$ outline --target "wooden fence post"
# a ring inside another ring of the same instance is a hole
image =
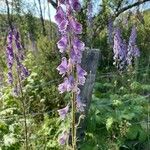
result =
[[[92,93],[95,81],[96,76],[96,72],[98,65],[100,54],[100,50],[98,49],[90,49],[88,48],[84,51],[82,60],[81,65],[84,70],[86,70],[88,75],[87,75],[85,84],[83,84],[85,85],[80,87],[81,91],[80,95],[81,97],[81,102],[85,104],[86,105],[84,114],[86,118],[86,116],[90,107],[90,105],[92,97]],[[82,139],[84,135],[84,130],[86,129],[85,120],[85,119],[81,121],[80,126],[78,130],[77,135],[80,139]]]

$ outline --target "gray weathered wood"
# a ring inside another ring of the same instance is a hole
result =
[[[92,94],[95,81],[97,67],[99,62],[100,50],[98,49],[90,49],[88,48],[84,51],[81,65],[84,70],[86,70],[88,74],[84,86],[82,86],[80,87],[81,91],[81,95],[80,93],[81,98],[81,102],[85,104],[86,105],[84,114],[86,118],[86,116],[90,107],[91,100],[92,98]],[[82,120],[80,124],[80,127],[77,134],[80,139],[81,139],[84,132],[85,127],[86,129],[85,120]]]
[[[80,97],[81,95],[81,100],[85,105],[86,103],[85,111],[86,109],[86,114],[89,108],[92,96],[92,93],[95,81],[97,66],[98,66],[99,58],[100,51],[97,49],[88,49],[88,48],[84,51],[83,56],[83,57],[81,65],[84,70],[86,70],[88,75],[87,75],[85,84],[83,85],[85,86],[80,87],[81,91]]]

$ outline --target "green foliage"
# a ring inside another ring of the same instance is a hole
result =
[[[146,125],[147,126],[148,104],[149,85],[143,82],[138,81],[134,80],[137,78],[132,78],[132,80],[128,80],[130,76],[122,74],[120,77],[117,73],[117,77],[113,72],[113,76],[108,80],[107,77],[98,77],[94,90],[91,107],[89,114],[87,118],[87,125],[86,136],[83,143],[85,143],[80,145],[84,148],[86,144],[87,149],[90,149],[90,146],[94,147],[96,145],[95,149],[111,149],[118,150],[122,147],[127,147],[132,149],[141,148],[146,143],[148,136]]]

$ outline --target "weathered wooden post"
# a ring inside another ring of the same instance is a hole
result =
[[[84,51],[81,65],[83,69],[87,71],[88,75],[87,76],[86,82],[85,82],[84,86],[82,86],[80,87],[81,91],[81,102],[85,104],[86,105],[85,109],[85,113],[84,114],[86,118],[88,111],[89,110],[92,97],[92,93],[95,81],[96,76],[96,72],[99,60],[100,54],[100,50],[98,49],[92,49],[86,48],[86,50]],[[84,130],[86,129],[85,120],[85,119],[81,121],[78,131],[78,133],[77,133],[79,138],[82,139],[84,135]]]

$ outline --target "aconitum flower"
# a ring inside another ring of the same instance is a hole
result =
[[[83,51],[85,49],[85,45],[82,41],[77,38],[74,38],[72,44],[73,44],[73,48],[76,50]]]
[[[81,34],[82,32],[82,25],[78,22],[77,21],[73,16],[70,20],[70,27],[75,34]]]
[[[70,59],[73,64],[80,63],[81,63],[82,53],[80,51],[76,51],[76,49],[71,49],[70,54]]]
[[[132,65],[133,59],[139,57],[140,56],[140,52],[136,44],[137,32],[136,28],[134,25],[132,28],[131,34],[129,40],[127,51],[127,61],[128,65]]]
[[[57,43],[58,48],[61,53],[63,53],[63,56],[61,64],[57,67],[57,69],[62,76],[64,77],[64,81],[58,87],[58,89],[61,94],[65,92],[70,92],[73,96],[72,100],[71,98],[72,104],[72,105],[70,109],[72,109],[71,113],[72,113],[71,117],[73,122],[72,130],[70,131],[75,132],[72,134],[76,137],[72,137],[72,145],[76,145],[75,139],[77,139],[76,136],[76,129],[75,120],[76,112],[78,109],[81,113],[84,109],[84,104],[80,103],[82,102],[77,100],[80,93],[79,85],[83,85],[84,84],[86,79],[85,76],[87,75],[86,71],[81,68],[80,65],[82,57],[82,53],[85,48],[85,44],[79,39],[78,35],[82,33],[82,25],[78,22],[73,13],[80,10],[81,6],[78,0],[65,0],[67,1],[63,1],[63,3],[59,2],[57,10],[55,17],[56,22],[58,26],[58,28],[61,34],[61,38],[60,39]],[[69,111],[69,107],[68,106],[60,110],[58,110],[60,117],[61,117],[63,121]],[[58,142],[62,145],[66,144],[68,133],[63,132],[63,133],[59,138]],[[64,4],[65,8],[60,6],[62,5],[60,4]],[[71,129],[66,129],[69,130]]]
[[[59,136],[58,141],[60,145],[65,145],[69,137],[69,135],[67,131],[65,131]]]
[[[20,36],[18,31],[15,29],[14,29],[12,30],[8,33],[7,40],[6,54],[8,70],[8,80],[10,84],[13,84],[14,74],[14,73],[19,75],[16,76],[19,76],[21,80],[22,80],[28,76],[29,76],[29,73],[27,69],[22,63],[22,62],[24,58],[21,44],[20,40]],[[17,45],[13,45],[14,42]],[[13,64],[17,64],[17,66],[15,65]],[[15,71],[16,69],[16,73]]]
[[[55,16],[55,20],[58,25],[58,27],[65,18],[66,20],[66,16],[65,13],[62,8],[62,7],[59,6],[57,9],[56,15]]]
[[[70,75],[67,79],[67,77],[64,78],[64,82],[63,83],[59,85],[58,89],[60,92],[61,93],[68,92],[74,89],[74,80],[73,76]]]
[[[63,57],[62,60],[61,64],[57,67],[57,69],[59,72],[59,74],[64,76],[66,73],[68,69],[68,66],[66,57]]]
[[[77,68],[78,79],[78,83],[81,85],[84,85],[86,78],[85,77],[87,74],[87,72],[81,68],[81,67],[78,63],[76,68]]]
[[[124,40],[122,40],[121,36],[121,32],[119,28],[116,28],[114,31],[114,44],[113,48],[114,54],[114,61],[115,61],[114,63],[120,71],[121,70],[125,67],[126,62],[127,48],[126,41]]]
[[[68,40],[68,39],[66,35],[63,35],[59,41],[57,43],[58,48],[61,53],[65,52],[67,48]]]
[[[8,74],[8,82],[11,84],[13,84],[13,78],[12,71],[9,71]]]
[[[81,9],[81,3],[80,5],[79,0],[72,0],[70,1],[72,8],[76,11],[80,11]]]
[[[8,34],[7,41],[6,53],[7,59],[7,65],[10,70],[11,70],[13,65],[14,59],[14,54],[12,44],[13,35],[11,30]]]
[[[67,106],[59,110],[58,111],[59,114],[61,119],[64,120],[69,110],[69,106],[67,104]]]

